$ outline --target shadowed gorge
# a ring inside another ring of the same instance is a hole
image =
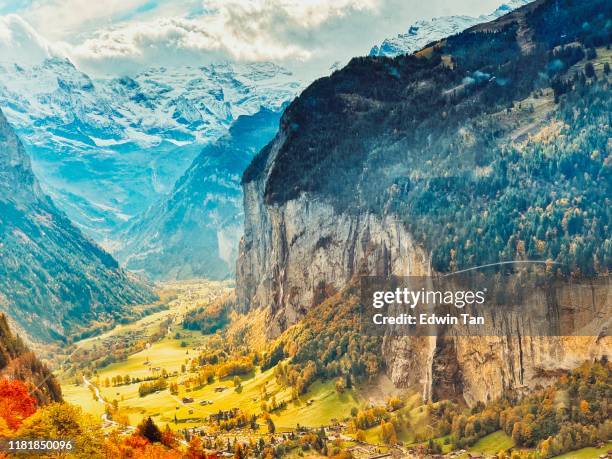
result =
[[[136,219],[123,234],[125,245],[116,255],[131,270],[144,273],[154,279],[186,279],[198,277],[213,279],[224,279],[234,275],[239,240],[243,229],[242,196],[240,185],[240,177],[257,151],[272,139],[278,127],[280,112],[263,109],[252,115],[243,115],[232,125],[227,135],[203,149],[186,172],[177,182],[169,195]]]

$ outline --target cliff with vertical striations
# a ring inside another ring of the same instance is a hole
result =
[[[481,24],[411,55],[392,59],[376,57],[354,59],[347,67],[310,85],[285,111],[277,137],[257,156],[244,174],[245,230],[237,266],[238,304],[245,309],[261,308],[267,312],[267,336],[275,338],[333,292],[340,291],[358,274],[419,275],[451,271],[499,261],[540,259],[556,262],[555,276],[604,280],[591,290],[592,300],[604,312],[610,305],[608,273],[612,266],[609,238],[610,155],[609,78],[602,68],[610,58],[605,46],[611,41],[605,25],[612,15],[608,2],[581,3],[539,0],[490,23]],[[436,337],[385,337],[382,347],[387,373],[397,387],[417,387],[426,399],[461,397],[470,404],[496,397],[509,390],[519,390],[546,383],[557,371],[576,367],[581,361],[611,354],[612,346],[603,321],[595,324],[587,337],[530,337],[517,328],[491,330],[492,337],[460,337],[444,333]]]

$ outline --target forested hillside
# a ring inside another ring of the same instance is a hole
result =
[[[6,318],[4,314],[0,314],[0,378],[8,378],[12,380],[19,380],[25,383],[31,395],[37,400],[38,404],[45,404],[62,400],[60,385],[46,365],[40,362],[34,353],[30,351],[20,338],[12,333]]]
[[[155,297],[149,288],[123,271],[110,255],[81,233],[41,190],[23,146],[0,111],[0,307],[32,338],[40,340],[65,339],[72,333],[94,320],[111,322],[124,316],[132,304],[152,301]]]
[[[610,154],[610,36],[611,5],[604,1],[539,0],[493,22],[479,25],[429,46],[416,54],[391,59],[380,57],[356,58],[345,68],[309,86],[287,110],[274,148],[263,149],[242,178],[245,185],[266,175],[264,197],[268,205],[282,205],[306,192],[332,203],[339,212],[397,215],[432,255],[435,270],[451,271],[476,265],[509,260],[535,258],[560,263],[554,267],[562,273],[591,276],[608,271],[612,266],[612,245],[609,226],[612,173]]]

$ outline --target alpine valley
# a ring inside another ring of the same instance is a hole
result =
[[[612,295],[612,126],[612,4],[606,0],[515,0],[485,16],[446,16],[418,22],[314,82],[306,82],[276,63],[225,63],[149,69],[124,77],[92,78],[57,53],[18,16],[6,20],[13,37],[29,37],[21,45],[34,60],[1,63],[0,80],[0,310],[0,438],[71,438],[77,446],[66,457],[133,458],[475,458],[608,458],[612,449]],[[491,305],[472,304],[461,311],[483,321],[430,326],[424,334],[369,333],[364,326],[365,280],[398,278],[458,284],[460,292],[495,292]],[[489,288],[469,289],[463,279],[486,282]]]
[[[30,160],[23,146],[6,119],[0,111],[0,189],[1,193],[0,232],[2,236],[0,248],[0,301],[2,308],[22,332],[37,340],[63,340],[99,320],[119,319],[126,314],[132,314],[130,305],[154,301],[155,296],[148,287],[123,270],[110,255],[81,233],[42,191],[30,165]]]

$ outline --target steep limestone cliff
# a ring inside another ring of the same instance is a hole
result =
[[[334,291],[341,290],[354,275],[426,275],[431,273],[429,257],[402,224],[390,216],[336,214],[331,205],[304,195],[281,206],[266,206],[261,199],[261,183],[251,182],[245,185],[246,225],[238,267],[238,286],[239,304],[267,311],[266,332],[269,338],[277,337],[283,330],[299,321],[308,309]],[[572,369],[584,361],[612,354],[612,339],[600,336],[556,337],[522,336],[514,330],[491,329],[491,336],[447,336],[443,333],[437,337],[385,337],[381,351],[385,358],[387,374],[397,387],[418,388],[425,400],[460,396],[469,404],[497,398],[509,389],[519,390],[544,385],[561,370]],[[609,285],[593,290],[599,305],[609,302]]]
[[[331,292],[341,290],[356,274],[371,275],[426,275],[429,271],[429,258],[400,222],[392,216],[382,218],[370,213],[360,214],[336,213],[332,205],[305,195],[282,206],[265,206],[260,195],[261,183],[251,182],[245,186],[246,233],[241,243],[241,254],[237,265],[239,273],[238,292],[241,304],[248,304],[252,307],[269,306],[272,322],[267,334],[275,336],[301,318],[307,309],[319,302]]]
[[[596,19],[597,7],[540,0],[491,24],[480,26],[430,47],[418,54],[392,60],[376,58],[354,60],[347,68],[313,84],[285,111],[277,137],[258,155],[244,175],[245,230],[237,266],[237,303],[246,309],[261,308],[267,311],[267,337],[276,337],[325,297],[343,288],[355,275],[426,275],[439,268],[468,267],[494,260],[524,258],[527,250],[542,258],[530,241],[539,238],[524,234],[525,217],[533,208],[513,197],[531,186],[540,210],[564,204],[555,197],[576,194],[569,175],[537,175],[550,166],[538,164],[513,171],[508,162],[521,160],[521,153],[506,158],[506,146],[516,142],[516,152],[533,151],[551,143],[541,134],[550,131],[551,120],[565,116],[553,105],[553,92],[546,85],[555,85],[555,99],[561,94],[555,75],[537,82],[559,45],[564,45],[566,78],[570,78],[581,58],[573,54],[572,40],[597,44],[606,38],[583,36],[576,22]],[[546,384],[557,372],[575,367],[581,361],[611,354],[612,344],[602,321],[584,337],[528,336],[521,327],[529,327],[527,316],[516,328],[491,330],[491,336],[467,337],[443,332],[437,337],[384,337],[382,348],[387,374],[396,386],[420,389],[424,399],[461,397],[470,404],[498,397],[502,393]],[[596,256],[581,265],[559,245],[562,236],[570,242],[576,233],[568,232],[567,222],[548,219],[539,233],[545,249],[564,262],[569,261],[575,272],[596,268],[606,273],[607,258]],[[609,281],[591,292],[599,308],[610,305]],[[561,138],[579,141],[578,133],[568,128]],[[566,106],[583,106],[581,91]],[[597,113],[598,94],[591,94],[591,113]],[[594,132],[591,141],[605,143],[606,134]],[[531,298],[534,308],[547,305]],[[513,196],[507,209],[504,193]],[[526,133],[539,139],[528,144]],[[539,112],[520,107],[537,105]],[[482,176],[493,180],[483,186]],[[610,90],[604,83],[602,94]],[[516,232],[509,230],[516,221]]]

